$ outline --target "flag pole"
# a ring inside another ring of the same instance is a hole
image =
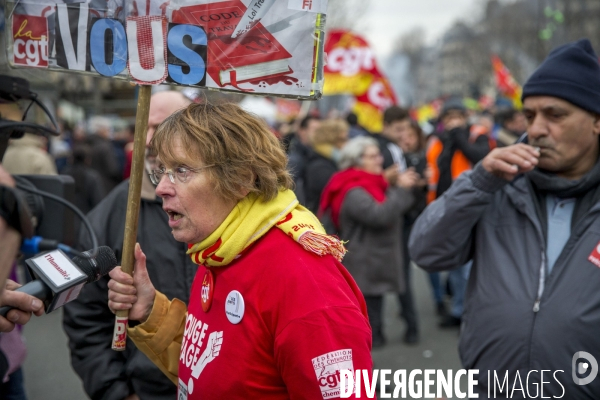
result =
[[[151,92],[152,85],[140,85],[139,89],[134,136],[134,143],[131,172],[129,186],[126,216],[124,234],[124,239],[121,263],[121,269],[132,276],[135,261],[134,256],[134,249],[136,242],[141,193],[142,176],[145,171],[144,163]],[[112,349],[116,351],[124,351],[126,347],[128,316],[130,310],[119,310],[116,312],[115,325],[112,344]]]

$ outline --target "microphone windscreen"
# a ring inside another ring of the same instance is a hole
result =
[[[113,268],[117,266],[117,260],[115,255],[111,248],[107,246],[99,246],[96,257],[92,258],[88,258],[77,256],[72,259],[75,264],[85,273],[88,278],[87,281],[89,283],[97,280],[110,272]],[[86,251],[85,254],[90,254],[90,251]]]

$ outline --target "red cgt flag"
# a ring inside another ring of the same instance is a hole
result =
[[[491,57],[493,69],[494,71],[497,90],[504,96],[512,100],[514,107],[520,109],[522,106],[521,100],[522,88],[513,77],[509,70],[497,55],[492,55]]]
[[[328,34],[325,44],[328,62],[324,69],[324,87],[323,91],[324,95],[347,94],[354,95],[356,101],[353,110],[357,115],[360,124],[371,132],[379,132],[382,128],[383,111],[390,106],[397,104],[397,100],[393,88],[377,66],[374,53],[365,39],[356,33],[345,30],[332,30]]]

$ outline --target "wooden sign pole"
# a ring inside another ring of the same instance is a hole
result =
[[[135,261],[134,256],[134,250],[136,242],[141,193],[142,178],[145,171],[145,153],[149,113],[151,92],[152,85],[141,85],[139,89],[136,117],[134,139],[134,145],[130,178],[124,234],[124,239],[121,264],[122,271],[132,275]],[[129,310],[119,310],[116,314],[115,326],[112,345],[112,349],[116,351],[124,351],[126,347],[128,316]]]

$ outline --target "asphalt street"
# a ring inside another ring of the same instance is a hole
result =
[[[409,372],[414,369],[438,369],[455,371],[461,368],[457,351],[458,329],[441,330],[437,327],[438,321],[427,277],[424,271],[413,267],[414,288],[420,322],[420,343],[410,346],[403,343],[404,325],[398,316],[399,309],[395,295],[386,296],[384,305],[386,345],[373,351],[374,368],[397,370],[405,369]],[[80,380],[70,365],[67,340],[61,325],[62,312],[57,312],[34,319],[24,328],[24,335],[27,341],[28,356],[24,365],[25,385],[29,400],[72,400],[87,399]]]

